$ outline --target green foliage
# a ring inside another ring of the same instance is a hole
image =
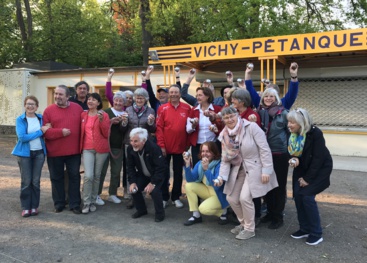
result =
[[[140,4],[142,0],[112,0],[108,1],[86,0],[30,0],[33,22],[33,37],[26,43],[22,43],[20,33],[15,14],[15,0],[1,0],[0,5],[0,67],[4,67],[23,60],[32,61],[52,60],[77,65],[83,67],[96,67],[141,65],[143,61],[142,32]],[[328,30],[336,30],[359,26],[364,27],[367,22],[366,14],[367,8],[367,0],[351,0],[342,2],[334,0],[212,0],[150,0],[150,13],[146,14],[148,19],[147,29],[152,36],[151,46],[164,46],[260,37],[293,34],[316,32]],[[25,44],[32,45],[30,49],[25,49]],[[26,19],[26,13],[24,9],[22,14]]]

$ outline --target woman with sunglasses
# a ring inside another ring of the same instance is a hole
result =
[[[307,238],[306,244],[311,245],[317,245],[323,241],[322,234],[322,229],[320,221],[320,217],[317,204],[315,200],[315,196],[330,186],[330,175],[332,171],[333,163],[332,158],[326,146],[322,131],[313,125],[311,117],[306,110],[301,108],[292,111],[287,115],[288,123],[288,127],[291,133],[289,140],[288,151],[292,158],[289,160],[289,164],[294,167],[293,174],[293,195],[297,211],[299,225],[299,229],[290,236],[295,239]]]

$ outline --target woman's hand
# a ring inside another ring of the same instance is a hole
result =
[[[205,172],[208,168],[209,164],[209,159],[205,157],[204,157],[201,162],[202,167]]]
[[[257,122],[257,118],[255,114],[252,114],[248,116],[248,120],[251,122]]]
[[[294,168],[298,166],[299,164],[299,159],[296,157],[292,157],[289,161],[289,165]]]
[[[43,126],[42,125],[41,130],[43,134],[47,132],[46,131],[50,128],[51,128],[51,125],[47,125],[47,124]]]
[[[217,124],[213,124],[209,126],[209,130],[215,133],[218,133],[219,131],[217,126],[215,125]]]
[[[220,176],[217,177],[217,178],[213,180],[214,186],[219,187],[223,185],[223,181],[224,182],[222,177]]]
[[[114,74],[114,70],[112,71],[113,70],[109,70],[108,73],[107,78],[107,82],[111,82],[111,80]]]
[[[309,185],[302,177],[298,179],[300,186],[301,187],[305,187]]]
[[[199,119],[197,118],[192,118],[190,121],[192,125],[192,130],[195,130],[196,126],[198,125]]]
[[[103,121],[103,110],[99,110],[97,113],[100,123],[101,122]]]
[[[122,119],[121,115],[119,116],[114,117],[110,120],[112,124],[116,124],[120,123],[120,122]]]
[[[268,183],[270,179],[270,175],[266,174],[262,174],[261,176],[261,180],[263,184],[267,184]]]
[[[227,83],[232,86],[233,86],[234,82],[233,84],[233,73],[231,71],[227,71],[226,73]]]
[[[188,152],[184,152],[183,155],[183,159],[185,162],[185,167],[189,167],[191,163],[190,162],[190,153]]]
[[[152,126],[154,124],[155,118],[153,114],[150,114],[147,119],[147,121],[148,125]]]
[[[124,125],[125,127],[128,122],[128,114],[129,113],[125,112],[121,115],[121,120],[123,125]]]
[[[291,77],[293,78],[291,79],[297,79],[298,73],[298,64],[296,62],[292,62],[289,69]]]

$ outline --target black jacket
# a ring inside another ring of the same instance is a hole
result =
[[[167,170],[166,161],[159,146],[158,147],[155,143],[148,139],[143,148],[144,152],[144,158],[146,166],[151,175],[151,184],[157,184],[164,180]],[[127,149],[127,164],[128,180],[130,184],[137,182],[137,177],[144,176],[140,160],[138,153],[134,151],[131,145]]]
[[[302,155],[299,159],[300,162],[298,167],[295,168],[293,172],[293,184],[298,183],[298,180],[301,176],[309,185],[305,187],[302,187],[299,193],[303,195],[316,195],[324,190],[329,187],[330,183],[330,175],[332,171],[333,165],[332,158],[325,144],[325,140],[323,134],[321,130],[314,125],[306,135],[306,139]]]

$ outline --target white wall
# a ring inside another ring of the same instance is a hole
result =
[[[367,157],[367,135],[340,134],[329,134],[324,132],[324,136],[326,141],[327,146],[332,155],[343,156],[363,157]]]

